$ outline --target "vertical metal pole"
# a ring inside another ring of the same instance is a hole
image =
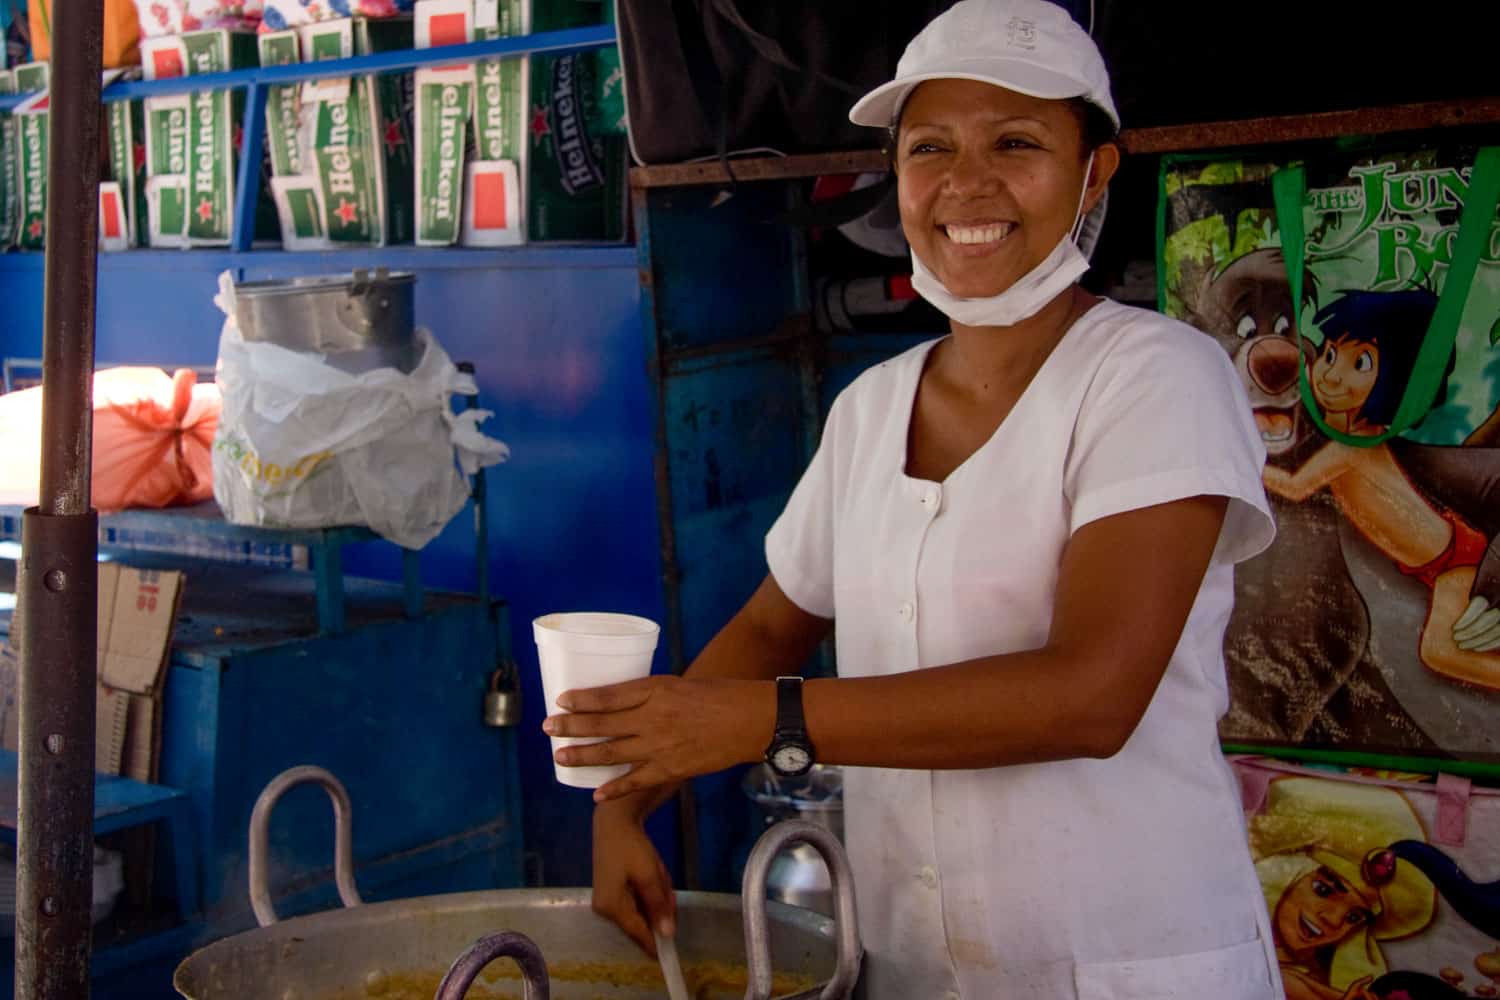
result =
[[[92,836],[96,661],[97,521],[90,505],[91,430],[101,109],[102,0],[58,0],[53,6],[49,165],[44,302],[42,453],[39,505],[23,515],[18,617],[21,623],[16,968],[15,996],[20,1000],[77,1000],[88,997],[92,890]]]

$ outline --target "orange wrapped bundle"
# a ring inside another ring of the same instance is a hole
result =
[[[221,408],[221,398],[216,384],[197,384],[195,372],[183,368],[171,376],[156,368],[115,368],[95,373],[93,391],[92,505],[103,513],[134,507],[156,508],[201,502],[213,496],[211,450]],[[33,388],[0,396],[0,451],[8,458],[0,467],[0,503],[32,506],[37,502],[41,449],[41,388]]]

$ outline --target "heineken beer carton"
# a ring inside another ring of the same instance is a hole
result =
[[[48,137],[49,131],[48,96],[43,92],[22,103],[14,111],[19,137],[19,159],[17,173],[18,201],[18,221],[17,244],[21,249],[42,249],[44,245],[48,167]]]
[[[306,195],[307,185],[283,186],[277,209],[282,218],[284,246],[315,247],[321,238],[331,245],[380,245],[383,241],[381,210],[369,141],[368,113],[361,80],[343,77],[309,81],[302,85],[303,127],[306,133],[303,172],[319,189],[319,197],[310,200]],[[344,59],[354,56],[354,30],[349,17],[299,27],[304,58],[312,62]],[[316,229],[304,220],[299,228],[298,217],[310,209],[323,213]],[[286,222],[293,222],[289,243]]]
[[[149,243],[145,187],[146,171],[146,143],[144,109],[141,101],[114,101],[106,104],[111,177],[120,187],[127,223],[127,236],[130,246],[143,246]]]
[[[188,192],[188,178],[186,174],[162,174],[149,177],[146,182],[147,222],[151,247],[183,247],[188,245],[186,239]]]
[[[416,241],[419,245],[448,246],[458,241],[462,227],[462,202],[467,129],[473,103],[475,73],[473,64],[419,68],[415,74],[416,190]],[[418,0],[415,9],[416,47],[423,48],[466,43],[473,40],[473,0]]]
[[[148,215],[148,245],[154,247],[187,247],[187,195],[189,98],[185,95],[146,98],[144,105],[146,124],[146,160]]]
[[[520,160],[525,152],[525,123],[527,68],[526,58],[518,57],[488,60],[475,64],[477,77],[474,104],[474,159],[483,161]],[[528,34],[530,30],[525,0],[475,0],[475,38],[484,40]]]
[[[273,176],[286,177],[299,175],[302,170],[299,131],[300,98],[298,85],[268,87],[266,105],[266,145]],[[259,65],[273,67],[301,62],[300,36],[294,29],[258,35]]]
[[[465,175],[461,243],[470,246],[499,246],[524,243],[525,235],[521,182],[526,146],[525,132],[527,100],[528,64],[524,56],[477,62],[474,96],[473,133]],[[475,0],[475,35],[481,40],[529,33],[530,20],[526,0]]]
[[[188,165],[188,125],[189,101],[186,94],[147,98],[145,102],[148,245],[152,247],[186,247],[186,180]],[[174,36],[158,39],[143,39],[141,48],[143,76],[148,80],[170,78],[185,75],[187,69],[184,49]]]
[[[621,70],[617,49],[560,56],[535,56],[530,59],[528,151],[525,169],[527,239],[623,241],[627,236],[628,166]],[[596,24],[612,19],[613,5],[585,0],[533,0],[531,30],[539,32]]]
[[[284,248],[288,250],[319,250],[331,248],[333,244],[327,239],[322,194],[317,178],[314,174],[288,177],[272,177],[270,184],[280,223]]]
[[[415,233],[414,199],[415,158],[413,141],[414,83],[412,73],[393,73],[377,76],[371,82],[375,102],[378,106],[377,130],[373,137],[380,152],[382,184],[384,188],[385,234],[387,242],[411,243]],[[382,19],[355,18],[355,52],[359,55],[414,48],[414,20],[406,17]]]
[[[128,216],[122,185],[114,181],[101,181],[99,187],[99,207],[98,236],[99,250],[108,252],[127,250],[131,244]]]
[[[50,83],[50,68],[47,62],[31,62],[17,65],[13,70],[17,93],[27,93],[48,90]]]
[[[150,232],[152,246],[227,246],[231,236],[237,166],[235,127],[243,108],[243,92],[220,90],[147,100],[148,176],[186,176],[184,226],[180,232]],[[142,40],[142,66],[147,79],[214,73],[255,65],[257,56],[254,34],[216,29]],[[156,217],[163,222],[174,220],[178,214],[164,203]],[[162,198],[175,198],[175,188],[164,184],[157,187]]]
[[[316,248],[323,239],[330,245],[380,245],[412,238],[412,216],[410,126],[410,82],[398,73],[381,76],[310,81],[300,88],[300,177],[311,180],[318,189],[317,199],[309,199],[307,183],[281,185],[277,203],[286,245],[293,248]],[[359,17],[303,26],[299,31],[302,52],[310,60],[334,59],[412,47],[411,20],[373,21]],[[321,222],[310,230],[301,216],[311,210],[319,211]]]
[[[17,173],[19,154],[17,124],[10,112],[0,112],[0,251],[14,245],[18,223],[18,186]],[[16,93],[13,71],[0,71],[0,94],[12,95]]]
[[[524,232],[521,224],[519,171],[514,160],[472,161],[466,166],[463,208],[464,214],[461,233],[462,243],[467,246],[496,246],[515,245],[524,242]]]

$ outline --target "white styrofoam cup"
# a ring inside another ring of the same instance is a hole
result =
[[[555,701],[565,691],[610,685],[648,676],[660,629],[656,623],[641,617],[616,613],[582,612],[549,614],[533,619],[533,633],[538,652],[548,717],[562,712]],[[631,765],[568,767],[553,763],[558,782],[579,788],[596,788],[631,771]],[[601,742],[594,738],[551,737],[553,753],[563,747]]]

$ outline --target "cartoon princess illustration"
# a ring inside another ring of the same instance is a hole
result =
[[[1449,678],[1500,690],[1500,611],[1473,592],[1477,569],[1486,554],[1488,539],[1457,513],[1430,499],[1416,487],[1386,442],[1361,448],[1330,440],[1293,471],[1268,463],[1263,476],[1268,490],[1297,503],[1326,488],[1350,522],[1406,574],[1423,582],[1432,591],[1418,653],[1426,667]],[[1438,300],[1430,291],[1415,289],[1397,292],[1349,291],[1314,315],[1326,338],[1309,373],[1312,391],[1329,427],[1354,435],[1373,436],[1388,428],[1395,415]],[[1451,355],[1437,399],[1442,402],[1453,363]]]

